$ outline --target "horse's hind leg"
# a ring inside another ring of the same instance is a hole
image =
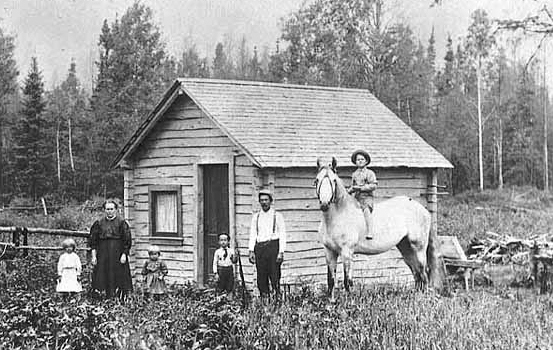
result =
[[[335,302],[335,293],[334,289],[336,277],[337,262],[338,254],[332,250],[325,247],[325,251],[327,266],[327,277],[328,293],[331,302]]]
[[[409,241],[407,237],[404,237],[397,246],[403,257],[406,263],[409,267],[414,276],[415,284],[416,289],[424,290],[428,284],[427,265],[426,258],[426,254],[424,249],[418,247],[416,243]]]

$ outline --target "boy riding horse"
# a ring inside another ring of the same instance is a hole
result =
[[[357,170],[352,175],[352,186],[347,190],[350,194],[354,193],[354,197],[357,199],[363,210],[363,213],[365,217],[366,227],[366,234],[365,238],[371,241],[374,237],[371,226],[371,214],[373,210],[373,192],[377,187],[377,181],[375,173],[367,167],[371,160],[370,156],[365,150],[356,150],[351,157],[351,161],[357,166]]]

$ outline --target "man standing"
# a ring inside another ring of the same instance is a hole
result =
[[[257,273],[257,283],[261,298],[269,296],[269,279],[276,297],[280,298],[280,270],[283,259],[283,254],[286,247],[286,234],[284,220],[281,214],[275,211],[271,206],[273,202],[273,196],[269,190],[261,190],[259,193],[259,201],[262,210],[252,216],[249,241],[249,260],[253,265],[255,262]]]

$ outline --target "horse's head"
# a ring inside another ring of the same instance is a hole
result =
[[[336,169],[337,161],[333,156],[331,163],[326,165],[322,163],[318,158],[317,163],[318,172],[314,184],[316,188],[316,193],[320,203],[320,209],[323,211],[327,211],[329,207],[330,203],[334,202],[336,198],[336,193],[337,183],[338,177],[336,173]]]

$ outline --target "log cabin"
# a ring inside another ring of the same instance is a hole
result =
[[[247,245],[252,214],[259,210],[258,190],[268,187],[275,195],[274,207],[285,216],[288,243],[282,268],[282,284],[310,284],[326,282],[326,265],[323,250],[318,235],[318,227],[322,216],[313,186],[317,158],[337,157],[339,174],[349,186],[354,165],[350,161],[351,152],[360,148],[367,150],[373,158],[370,166],[376,173],[379,183],[375,196],[375,203],[397,195],[407,195],[421,202],[432,214],[434,231],[437,226],[437,170],[453,166],[399,118],[366,90],[258,82],[203,79],[177,79],[132,135],[112,164],[124,170],[124,214],[132,229],[134,242],[131,257],[134,273],[138,274],[147,256],[147,246],[152,243],[161,246],[161,256],[169,267],[168,281],[178,283],[194,282],[203,285],[209,280],[213,254],[218,245],[218,233],[229,233],[233,245],[239,248],[246,281],[255,286],[255,267],[248,262]],[[377,256],[356,256],[353,277],[366,283],[410,283],[413,277],[396,249]]]

